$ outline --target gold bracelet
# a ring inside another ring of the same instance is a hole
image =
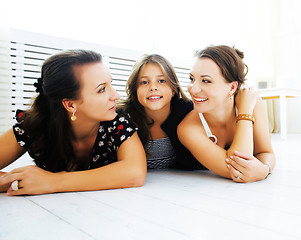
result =
[[[236,122],[238,122],[240,120],[245,120],[252,121],[253,125],[255,121],[255,120],[254,116],[249,114],[239,114],[237,117]]]

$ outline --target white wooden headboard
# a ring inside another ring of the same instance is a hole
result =
[[[13,124],[16,109],[27,109],[32,101],[32,98],[36,96],[35,89],[33,84],[40,75],[41,66],[45,59],[54,54],[60,51],[68,49],[87,49],[96,51],[102,54],[104,61],[108,66],[112,74],[113,80],[112,84],[120,94],[122,98],[126,97],[125,88],[126,82],[130,74],[132,67],[136,61],[144,52],[118,48],[103,45],[56,37],[35,33],[13,29],[0,29],[1,36],[0,39],[0,133],[2,133],[10,128]],[[178,59],[169,59],[174,66],[178,77],[185,92],[189,81],[188,76],[189,70],[186,63]]]

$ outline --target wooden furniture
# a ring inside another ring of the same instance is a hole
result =
[[[286,103],[286,99],[292,97],[300,97],[301,95],[301,89],[283,88],[267,88],[265,89],[261,89],[257,90],[260,96],[264,99],[279,99],[280,101],[279,107],[280,121],[280,129],[281,137],[284,141],[287,137],[287,118]]]

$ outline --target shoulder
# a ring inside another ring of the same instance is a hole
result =
[[[192,110],[192,111],[188,113],[181,123],[179,124],[178,129],[178,134],[185,133],[185,136],[188,132],[190,133],[194,131],[202,126],[200,121],[198,112],[194,110]]]
[[[107,138],[115,141],[120,144],[127,139],[133,135],[137,130],[137,128],[134,128],[130,123],[128,119],[124,116],[117,115],[113,120],[100,123],[99,132],[98,134],[101,135],[103,139]]]

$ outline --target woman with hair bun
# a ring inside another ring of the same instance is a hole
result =
[[[195,109],[188,114],[178,127],[178,136],[181,142],[185,145],[201,164],[218,175],[232,179],[236,182],[252,182],[264,179],[268,177],[275,165],[275,158],[272,147],[268,128],[268,124],[266,111],[262,101],[255,92],[248,89],[242,89],[241,87],[244,83],[247,72],[247,67],[243,61],[244,54],[237,49],[222,45],[220,46],[211,46],[201,51],[197,51],[191,68],[190,75],[191,82],[188,87]]]
[[[27,166],[15,169],[8,173],[0,172],[0,192],[7,191],[7,195],[41,194],[57,192],[85,191],[143,186],[146,174],[146,158],[143,147],[138,136],[135,128],[130,125],[127,119],[116,114],[116,101],[120,97],[111,84],[112,78],[108,68],[102,62],[102,56],[96,52],[84,50],[69,50],[54,55],[47,59],[42,66],[42,75],[34,85],[38,94],[29,110],[25,111],[18,111],[16,116],[17,122],[12,129],[0,136],[0,170],[16,160],[27,151],[34,161],[36,166]]]

